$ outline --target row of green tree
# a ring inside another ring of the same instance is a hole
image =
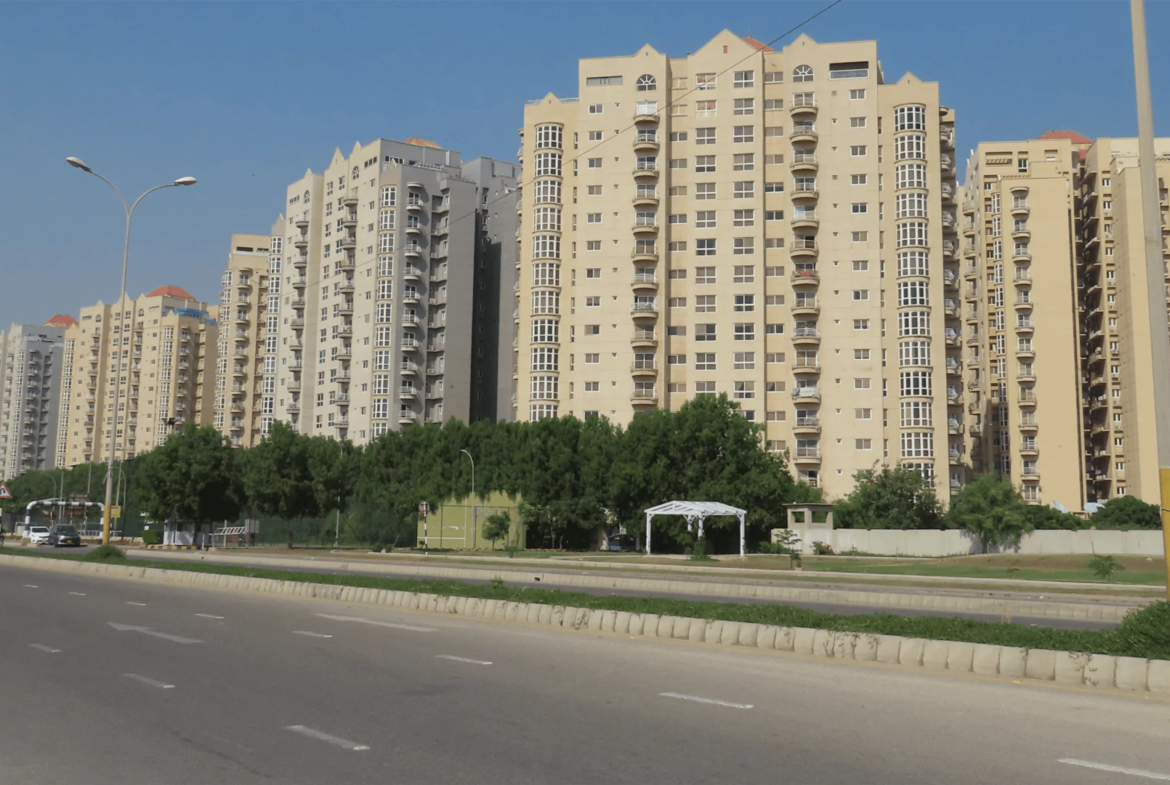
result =
[[[362,448],[345,441],[301,435],[277,423],[260,445],[237,451],[213,428],[190,425],[161,446],[135,460],[129,507],[153,520],[179,520],[203,523],[269,516],[287,521],[312,521],[319,541],[332,541],[337,510],[347,533],[361,542],[414,542],[416,511],[422,501],[435,504],[472,495],[472,456],[475,490],[480,497],[499,491],[522,499],[520,512],[530,546],[582,548],[597,525],[625,525],[637,533],[644,525],[645,508],[676,499],[720,501],[747,510],[749,544],[768,540],[771,528],[783,527],[788,503],[820,499],[817,490],[793,481],[782,455],[763,450],[762,427],[743,418],[729,399],[703,396],[674,411],[657,410],[638,415],[623,429],[602,418],[558,418],[529,423],[447,422],[389,432]],[[694,544],[682,518],[655,520],[655,547],[683,549]],[[733,519],[710,519],[706,528],[709,549],[731,550],[738,545],[738,523]],[[17,505],[47,491],[48,482],[32,473],[13,482]]]
[[[949,508],[944,508],[930,484],[917,471],[900,467],[882,467],[858,473],[853,493],[834,505],[834,527],[839,528],[891,529],[935,529],[958,528],[970,531],[980,538],[984,547],[1017,542],[1024,533],[1035,530],[1060,529],[1160,529],[1161,523],[1159,507],[1131,496],[1113,498],[1087,520],[1048,506],[1027,504],[1009,480],[981,473],[952,495]]]

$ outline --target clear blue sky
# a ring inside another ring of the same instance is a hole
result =
[[[515,157],[524,101],[546,94],[575,95],[577,58],[629,54],[646,42],[676,57],[695,50],[724,27],[768,42],[825,4],[810,2],[717,2],[632,3],[342,3],[1,3],[0,15],[0,132],[2,136],[0,330],[11,321],[41,322],[52,315],[116,296],[122,237],[121,210],[108,186],[65,165],[65,156],[76,155],[117,183],[130,198],[151,186],[188,174],[199,178],[199,185],[152,194],[136,214],[129,289],[132,296],[163,284],[181,285],[201,299],[216,300],[232,232],[266,233],[283,206],[284,187],[310,167],[320,172],[337,146],[347,153],[355,141],[422,136],[472,156]],[[940,82],[943,102],[957,109],[960,159],[977,141],[1027,138],[1057,127],[1077,130],[1087,136],[1136,136],[1128,4],[1123,2],[889,2],[847,0],[804,29],[817,41],[877,39],[885,77],[892,82],[909,69],[922,79]],[[1156,130],[1170,136],[1170,47],[1170,3],[1147,1]]]

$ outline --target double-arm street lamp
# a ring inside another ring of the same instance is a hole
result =
[[[130,239],[131,221],[135,209],[145,196],[153,192],[164,188],[193,185],[198,181],[193,177],[183,177],[168,183],[156,186],[146,191],[134,201],[132,205],[128,205],[125,198],[113,183],[76,157],[70,157],[65,160],[70,165],[102,180],[115,190],[122,202],[126,216],[124,249],[120,293],[117,303],[120,322],[124,323],[124,303],[126,296],[126,285]],[[116,443],[118,408],[121,389],[121,349],[115,351],[113,407],[108,447],[102,543],[109,544],[110,540],[111,506],[113,494],[113,462]]]

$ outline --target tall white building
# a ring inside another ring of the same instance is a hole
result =
[[[68,316],[58,314],[44,325],[12,324],[8,332],[0,332],[0,478],[13,478],[29,471],[50,469],[57,466],[58,424],[63,365],[64,334],[67,327],[77,322]]]

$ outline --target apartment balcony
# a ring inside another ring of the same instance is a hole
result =
[[[239,377],[243,378],[248,376],[248,371],[246,367],[238,365],[233,367],[232,372],[233,377]]]
[[[1021,443],[1019,454],[1023,457],[1038,457],[1039,453],[1038,444],[1034,441],[1026,441]]]
[[[299,412],[301,407],[299,401],[293,400],[288,404],[286,408],[289,413],[295,413]]]
[[[631,313],[634,319],[656,319],[658,316],[658,309],[656,304],[652,303],[636,303],[631,306]]]
[[[944,270],[943,276],[944,280],[944,287],[952,289],[956,289],[960,288],[959,274],[952,270]]]
[[[955,136],[953,128],[948,128],[942,127],[939,134],[940,144],[943,149],[953,149],[955,142]]]
[[[800,124],[794,124],[790,132],[790,142],[794,145],[802,143],[810,143],[815,144],[818,140],[818,134],[812,126]]]
[[[795,118],[798,117],[815,117],[818,113],[818,107],[814,97],[803,97],[793,97],[789,107],[790,115]]]
[[[658,281],[656,276],[652,274],[635,274],[632,280],[631,285],[634,291],[657,291],[658,287]]]
[[[808,316],[817,316],[820,312],[820,308],[818,302],[815,298],[807,298],[794,301],[791,310],[791,315],[795,317]]]
[[[303,292],[307,286],[308,281],[306,277],[301,277],[293,280],[291,286],[299,292]]]
[[[419,318],[415,315],[407,314],[402,316],[402,325],[406,328],[416,329],[420,327],[421,323]]]
[[[798,357],[793,361],[792,368],[792,374],[799,376],[806,376],[819,375],[820,371],[820,367],[819,360],[815,358],[806,358]]]
[[[961,391],[952,389],[947,392],[947,401],[949,405],[962,406],[963,398]]]
[[[805,173],[815,173],[819,168],[819,163],[815,154],[804,152],[794,152],[790,164],[790,169],[794,174]]]
[[[1025,320],[1023,321],[1017,321],[1015,328],[1016,334],[1025,335],[1030,335],[1034,333],[1034,324],[1029,320]]]
[[[946,372],[948,375],[957,376],[961,375],[961,364],[952,358],[948,358],[946,365]]]
[[[642,248],[635,248],[631,253],[631,257],[634,262],[657,262],[660,257],[655,247],[644,247]]]
[[[356,266],[353,256],[348,255],[338,262],[339,266],[338,269],[344,272],[353,272]]]
[[[655,377],[658,373],[658,369],[655,361],[634,361],[631,365],[631,374],[636,377]]]
[[[958,303],[953,301],[948,300],[944,305],[944,312],[945,316],[953,318],[961,318],[961,309]]]
[[[635,330],[631,336],[631,346],[636,349],[641,348],[656,348],[658,343],[655,331],[651,330]]]
[[[963,431],[963,425],[961,421],[956,419],[948,419],[948,433],[951,435],[961,435]]]
[[[416,388],[412,386],[401,386],[399,389],[399,398],[402,400],[416,400],[418,397],[418,392]]]
[[[634,389],[631,393],[630,400],[633,405],[655,405],[657,401],[657,393],[656,389],[646,389]]]
[[[303,234],[298,236],[293,239],[293,246],[299,249],[307,248],[309,240],[307,234]]]
[[[334,382],[345,386],[351,382],[351,377],[349,372],[345,368],[332,378]]]
[[[421,303],[421,294],[416,290],[409,290],[403,295],[402,300],[403,304],[408,305],[417,305]]]
[[[796,447],[792,456],[794,463],[800,465],[815,464],[819,464],[821,460],[821,452],[819,447]]]
[[[1027,217],[1030,213],[1030,206],[1025,202],[1013,202],[1010,212],[1013,217]]]
[[[1030,230],[1026,228],[1013,228],[1012,235],[1013,240],[1025,241],[1030,239],[1031,235]]]
[[[336,312],[342,316],[353,316],[353,303],[350,299],[342,303]]]
[[[1021,471],[1021,479],[1025,482],[1039,482],[1040,478],[1040,470],[1036,467],[1024,467]]]
[[[957,260],[958,245],[953,242],[943,242],[943,248],[944,260],[953,261]]]
[[[438,238],[447,236],[449,233],[449,223],[445,221],[436,225],[432,225],[432,236]]]
[[[818,254],[817,244],[814,239],[793,239],[789,256],[794,259],[800,258],[811,259],[817,258]]]
[[[1013,253],[1011,258],[1013,262],[1022,263],[1026,263],[1032,260],[1031,252],[1023,251],[1018,253]]]
[[[1018,425],[1018,429],[1023,433],[1034,433],[1038,431],[1038,424],[1034,418],[1022,419]]]
[[[819,331],[816,328],[806,327],[797,328],[793,331],[792,340],[792,345],[820,345],[820,339]]]
[[[339,329],[335,336],[342,338],[351,338],[353,334],[353,329],[351,324],[343,324]]]
[[[353,295],[355,288],[352,282],[347,281],[338,286],[336,291],[340,294],[345,295]]]
[[[821,396],[819,389],[815,387],[807,387],[796,387],[791,392],[794,404],[798,405],[807,404],[819,404]]]
[[[1014,304],[1015,311],[1031,311],[1033,307],[1033,301],[1030,299],[1017,299]]]
[[[960,451],[954,450],[948,450],[948,460],[951,465],[961,465],[963,461],[963,455]]]
[[[1100,411],[1108,408],[1109,400],[1107,396],[1103,394],[1091,397],[1089,403],[1091,411]]]
[[[811,416],[797,417],[793,423],[792,429],[794,434],[808,435],[821,433],[821,425],[819,417]]]
[[[657,208],[659,204],[659,199],[656,195],[648,194],[638,194],[633,197],[632,203],[634,207],[653,207]]]
[[[1030,269],[1026,267],[1019,268],[1016,268],[1013,277],[1014,284],[1018,287],[1023,287],[1030,286],[1032,282],[1032,278],[1030,274]]]
[[[645,164],[640,164],[633,170],[633,174],[635,181],[645,182],[648,181],[656,181],[659,176],[659,172],[657,165]]]
[[[794,269],[792,272],[790,285],[794,287],[801,286],[815,286],[819,285],[819,272],[813,269]]]
[[[421,258],[424,249],[420,246],[407,244],[403,249],[403,251],[407,257],[414,258]]]
[[[342,250],[352,250],[356,248],[356,237],[351,235],[346,235],[341,238],[340,242]]]
[[[957,224],[954,215],[948,212],[943,212],[941,222],[944,229],[952,232],[957,231]]]
[[[654,236],[658,234],[659,228],[656,222],[637,222],[632,227],[633,233],[637,236]]]
[[[795,203],[800,202],[815,202],[819,197],[817,186],[815,183],[796,183],[794,186],[790,195],[790,200]]]
[[[651,153],[659,150],[659,143],[657,133],[653,132],[639,132],[634,136],[633,147],[635,152]]]
[[[294,309],[299,310],[303,310],[306,306],[306,301],[304,297],[299,296],[292,299],[290,304]],[[246,318],[242,321],[248,321]]]
[[[422,269],[412,265],[405,265],[402,269],[402,276],[403,280],[416,282],[421,280],[423,273]]]
[[[1035,348],[1030,345],[1022,347],[1017,347],[1015,354],[1018,359],[1023,360],[1031,360],[1035,358]]]
[[[640,109],[636,107],[635,111],[634,120],[635,123],[658,123],[660,119],[659,113],[656,111],[651,112],[646,110],[646,108]]]
[[[814,213],[810,211],[804,212],[806,213],[794,215],[790,224],[794,230],[805,229],[815,229],[819,228],[819,217]]]
[[[424,233],[424,229],[421,225],[415,224],[408,224],[404,230],[407,235],[417,237],[421,237]]]
[[[968,426],[968,433],[972,436],[980,436],[982,433],[982,425],[978,423],[974,423]]]
[[[300,317],[296,317],[290,320],[290,326],[295,330],[303,330],[305,323],[304,319]]]
[[[298,378],[294,378],[289,380],[286,384],[286,388],[290,391],[295,392],[301,390],[301,380]]]
[[[944,154],[940,156],[940,165],[944,174],[953,175],[955,170],[955,166],[953,158],[949,155]]]
[[[308,213],[303,213],[294,218],[294,225],[299,229],[303,230],[308,228],[310,223]]]
[[[408,376],[415,376],[419,375],[419,367],[416,363],[410,362],[404,362],[399,364],[399,371],[401,375]]]
[[[358,195],[356,189],[353,189],[341,196],[341,201],[344,206],[351,207],[356,207],[358,203]]]
[[[352,359],[352,348],[349,346],[342,346],[338,351],[334,357],[334,359],[341,361],[348,361]]]

